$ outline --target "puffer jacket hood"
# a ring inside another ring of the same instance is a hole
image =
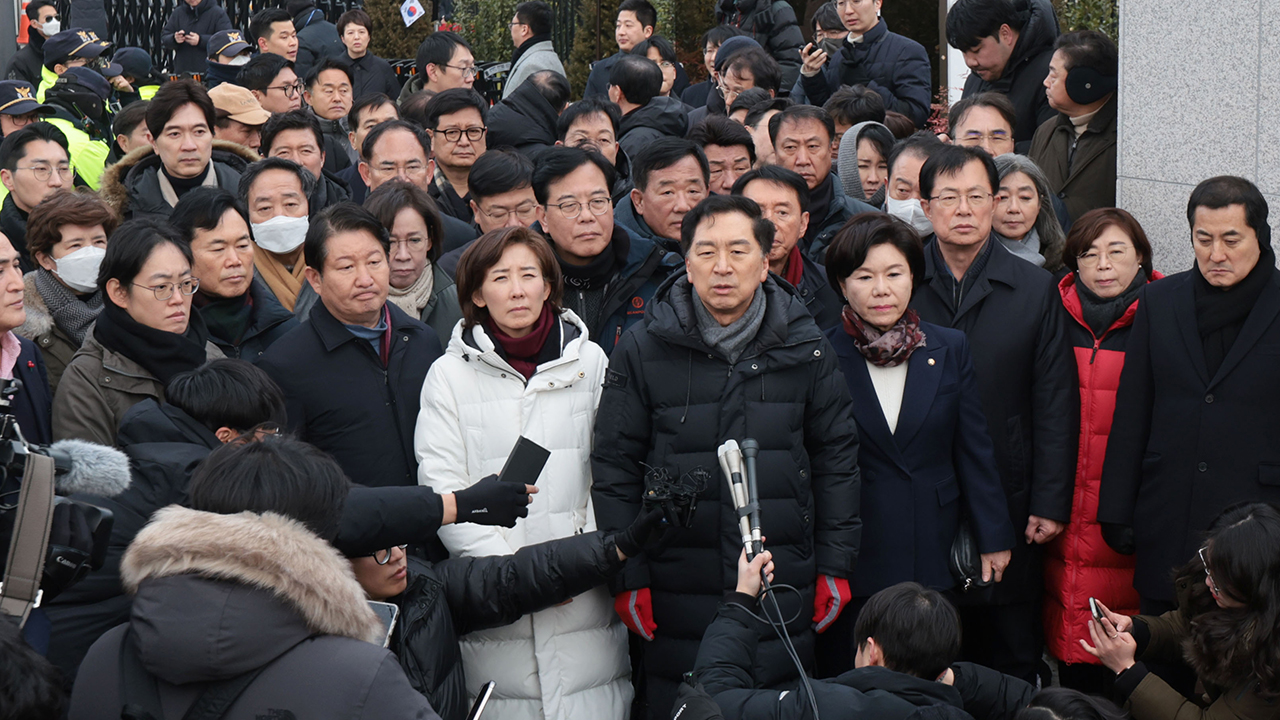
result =
[[[106,168],[102,175],[100,196],[123,217],[127,217],[130,203],[130,190],[146,172],[158,172],[162,161],[151,146],[144,146],[131,151],[118,162]],[[248,165],[262,158],[251,149],[228,141],[214,139],[211,162],[224,164],[237,173],[243,172]]]
[[[1026,60],[1052,48],[1059,33],[1058,22],[1050,0],[1029,0],[1031,14],[1026,24],[1021,31],[1007,63],[1007,68],[1015,68]]]
[[[378,642],[382,626],[368,605],[347,561],[300,523],[271,513],[220,515],[171,506],[157,512],[152,522],[140,532],[125,555],[121,566],[124,589],[135,596],[132,624],[137,634],[144,668],[155,676],[173,684],[212,681],[232,677],[262,666],[314,633]]]
[[[622,118],[619,135],[624,136],[637,128],[649,128],[663,135],[678,137],[684,137],[688,129],[688,120],[687,107],[678,98],[656,96],[650,102],[626,115]]]
[[[490,110],[487,122],[489,129],[489,142],[495,146],[508,145],[529,156],[545,147],[554,145],[557,139],[556,125],[558,113],[542,95],[534,83],[526,82]]]
[[[172,443],[202,445],[212,450],[222,445],[221,441],[207,428],[196,421],[189,415],[175,406],[148,398],[129,410],[122,421],[117,437],[117,443],[123,449],[150,443]]]

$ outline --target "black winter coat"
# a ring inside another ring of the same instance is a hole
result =
[[[958,662],[951,665],[954,676],[953,686],[961,696],[965,710],[973,716],[985,720],[1014,720],[1021,710],[1028,706],[1037,691],[1036,687],[1023,680],[974,663]]]
[[[1143,598],[1174,601],[1170,571],[1194,556],[1211,521],[1226,507],[1245,501],[1280,502],[1280,417],[1274,410],[1280,402],[1280,376],[1275,372],[1280,349],[1280,271],[1274,271],[1216,374],[1208,375],[1196,318],[1193,268],[1142,288],[1125,358],[1101,482],[1098,521],[1133,527],[1135,533],[1136,567],[1134,585]]]
[[[971,72],[964,85],[963,97],[967,98],[983,92],[996,92],[1007,96],[1014,106],[1016,113],[1016,124],[1014,134],[1016,152],[1026,155],[1036,130],[1040,125],[1058,113],[1049,105],[1043,84],[1046,77],[1059,27],[1051,2],[1047,0],[1030,0],[1031,16],[1021,32],[1000,78],[990,82]]]
[[[38,88],[41,82],[43,62],[43,47],[46,39],[32,28],[28,33],[29,42],[26,46],[20,49],[13,55],[5,74],[5,78],[11,80],[23,80]]]
[[[358,100],[367,95],[382,93],[392,100],[396,100],[401,90],[400,82],[391,66],[385,59],[367,52],[362,58],[352,59],[347,53],[337,56],[351,67],[354,78],[352,99]]]
[[[13,369],[13,377],[22,382],[22,389],[16,394],[8,412],[14,416],[28,441],[40,444],[52,443],[51,415],[52,395],[50,391],[47,370],[37,344],[30,339],[17,336],[20,343],[20,351]]]
[[[824,331],[842,324],[841,315],[845,302],[830,285],[825,267],[802,253],[801,257],[804,269],[799,283],[795,289],[819,328]]]
[[[930,114],[932,98],[931,63],[923,47],[913,40],[889,31],[886,21],[882,18],[862,36],[862,42],[851,44],[846,40],[843,46],[819,73],[811,77],[801,75],[801,83],[809,104],[821,106],[843,85],[861,84],[879,93],[884,100],[885,108],[905,115],[919,128],[923,128]]]
[[[410,557],[406,592],[392,599],[402,610],[391,645],[413,687],[426,696],[443,720],[464,720],[469,707],[458,637],[471,632],[510,624],[524,615],[551,607],[605,582],[621,567],[612,539],[597,531],[524,547],[511,555],[482,557],[455,557],[432,565]]]
[[[88,648],[108,630],[128,620],[132,598],[124,594],[120,579],[120,562],[124,552],[155,511],[172,504],[186,505],[188,482],[197,465],[222,444],[212,432],[177,407],[146,399],[125,413],[117,438],[121,450],[130,458],[131,487],[112,499],[79,494],[74,499],[110,509],[115,517],[104,566],[88,575],[44,607],[55,629],[49,649],[49,658],[71,682]],[[347,498],[333,545],[353,557],[395,545],[433,538],[444,513],[440,497],[425,486],[409,488],[353,488]]]
[[[486,124],[488,128],[488,144],[495,147],[506,145],[512,147],[531,159],[535,159],[538,152],[555,144],[558,138],[556,126],[558,113],[542,95],[535,84],[526,82],[517,87],[511,94],[490,110]]]
[[[651,99],[649,103],[624,115],[621,122],[618,140],[621,149],[630,157],[637,157],[648,144],[663,137],[685,137],[689,127],[689,120],[687,108],[678,98],[657,96]]]
[[[760,636],[773,632],[746,613],[742,607],[762,615],[760,605],[756,598],[735,592],[728,595],[724,601],[742,606],[722,605],[715,620],[708,629],[699,648],[695,676],[720,707],[726,720],[812,720],[813,714],[807,694],[798,686],[780,698],[777,690],[759,687],[753,673]],[[922,707],[937,707],[942,717],[972,720],[963,710],[960,694],[953,687],[876,666],[869,666],[849,671],[829,680],[810,680],[819,713],[824,720],[905,720]]]
[[[249,327],[238,343],[217,336],[210,332],[209,340],[217,346],[227,358],[240,359],[256,364],[270,345],[296,327],[298,322],[291,313],[283,307],[261,278],[255,276],[248,291],[252,302],[252,312]]]
[[[820,264],[824,263],[826,251],[834,236],[852,216],[865,212],[875,212],[876,208],[861,200],[854,199],[845,194],[839,178],[831,171],[826,179],[811,191],[810,220],[804,237],[801,242],[802,252],[814,262]],[[820,200],[824,195],[829,198],[825,206],[820,204]]]
[[[614,62],[627,52],[620,51],[590,64],[590,71],[583,97],[598,95],[607,97],[607,93],[610,82],[610,71]],[[689,86],[688,77],[681,63],[676,63],[676,77],[671,92],[671,96],[678,99]]]
[[[12,193],[7,193],[0,205],[0,229],[10,241],[19,256],[19,265],[24,275],[34,270],[36,265],[28,250],[25,239],[28,215],[17,206]]]
[[[322,11],[313,5],[299,13],[293,20],[298,39],[298,48],[295,69],[299,80],[305,80],[312,67],[322,59],[331,56],[342,58],[347,52],[339,37],[335,25],[327,20]]]
[[[926,274],[923,282],[914,293],[911,305],[924,321],[965,331],[971,349],[981,397],[1014,532],[1022,534],[1030,514],[1064,523],[1070,520],[1075,476],[1079,402],[1076,369],[1065,331],[1065,317],[1054,278],[1046,271],[1015,257],[992,238],[991,254],[972,288],[963,297],[958,312],[951,309],[948,269],[937,260],[933,237],[926,246]],[[1017,542],[1001,583],[965,595],[973,602],[998,604],[1028,602],[1042,593],[1042,546]]]
[[[857,557],[861,525],[858,504],[857,437],[848,392],[833,351],[790,286],[768,279],[763,286],[767,303],[762,327],[734,365],[704,343],[696,325],[691,284],[681,272],[660,287],[643,321],[626,333],[613,351],[596,420],[592,498],[599,528],[607,532],[623,530],[640,514],[646,466],[667,471],[673,480],[697,470],[710,474],[689,529],[672,531],[664,548],[628,563],[613,592],[650,587],[656,631],[654,641],[644,644],[649,706],[654,714],[670,708],[683,673],[693,668],[698,645],[724,593],[735,587],[741,545],[735,510],[725,490],[715,449],[727,439],[755,438],[760,445],[758,464],[762,526],[777,562],[777,581],[801,590],[778,598],[785,617],[799,616],[788,628],[804,663],[812,663],[814,636],[810,625],[817,574],[849,578]],[[772,687],[796,678],[794,666],[770,630],[753,673],[763,687]]]
[[[283,389],[287,403],[290,432],[334,456],[352,481],[370,487],[417,484],[417,460],[412,444],[422,385],[431,364],[442,355],[440,341],[432,329],[388,302],[391,320],[388,361],[384,364],[369,342],[355,336],[331,314],[322,301],[312,307],[308,320],[272,345],[259,364]]]
[[[340,173],[352,170],[358,179],[358,168],[357,164],[351,164],[339,172],[332,172],[327,169],[322,169],[322,173],[308,198],[309,218],[313,219],[326,208],[339,202],[353,200],[349,187]]]
[[[194,9],[184,0],[179,2],[167,20],[161,32],[161,43],[164,48],[175,53],[173,72],[176,74],[205,72],[208,54],[207,43],[217,32],[233,29],[226,11],[217,0],[202,0]],[[194,45],[175,42],[174,34],[180,30],[199,35],[199,41]]]
[[[778,63],[782,70],[781,89],[790,88],[799,76],[801,65],[800,50],[805,43],[792,5],[785,0],[722,0],[715,7],[715,24],[727,24],[737,28],[760,44]]]

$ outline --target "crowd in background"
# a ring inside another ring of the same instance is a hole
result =
[[[498,103],[476,93],[477,60],[463,35],[439,30],[422,42],[407,80],[369,51],[374,23],[359,7],[331,21],[309,0],[260,10],[239,30],[215,0],[182,0],[162,30],[172,66],[82,28],[62,29],[52,0],[32,1],[30,39],[0,80],[0,376],[23,381],[9,408],[32,443],[76,439],[120,449],[129,459],[133,483],[117,496],[76,495],[115,514],[102,567],[44,599],[20,631],[0,621],[0,664],[15,681],[9,718],[272,717],[462,718],[493,681],[484,719],[763,718],[1280,718],[1280,431],[1280,284],[1263,195],[1244,177],[1210,176],[1190,194],[1186,218],[1196,266],[1165,278],[1142,225],[1115,201],[1118,47],[1101,31],[1060,32],[1050,0],[958,0],[946,15],[946,36],[972,71],[940,134],[928,130],[933,92],[926,49],[885,25],[879,0],[831,0],[802,29],[786,0],[722,0],[702,39],[705,80],[692,83],[648,0],[622,0],[616,18],[617,53],[596,62],[578,99],[551,40],[552,6],[522,1],[511,18],[512,62]],[[717,447],[754,439],[765,551],[746,556]],[[535,484],[499,479],[520,437],[550,451]],[[379,625],[376,604],[394,605],[397,621]]]

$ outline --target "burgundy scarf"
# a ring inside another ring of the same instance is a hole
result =
[[[537,360],[557,320],[549,302],[544,304],[541,313],[531,332],[521,338],[513,338],[500,331],[489,317],[484,320],[485,329],[496,342],[500,344],[509,364],[527,380],[531,378],[535,372],[538,364]]]
[[[803,261],[799,247],[796,245],[789,254],[786,268],[784,278],[791,285],[798,288],[803,276]]]
[[[842,311],[843,327],[852,338],[856,348],[868,361],[879,367],[894,367],[906,362],[916,348],[926,346],[926,337],[919,327],[920,320],[915,310],[909,308],[890,329],[883,331],[867,324],[847,304]]]

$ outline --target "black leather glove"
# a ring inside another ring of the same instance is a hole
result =
[[[663,525],[664,515],[662,508],[655,508],[647,512],[642,512],[632,524],[624,531],[614,536],[613,540],[619,551],[629,558],[638,556],[644,552],[646,548],[653,548],[665,533]]]
[[[1130,526],[1110,523],[1100,523],[1102,535],[1105,543],[1116,552],[1125,555],[1132,555],[1135,551],[1134,529]]]
[[[513,527],[517,519],[528,516],[528,505],[530,501],[525,484],[500,481],[497,475],[488,475],[470,487],[454,493],[457,512],[456,522],[466,522],[484,525]]]

